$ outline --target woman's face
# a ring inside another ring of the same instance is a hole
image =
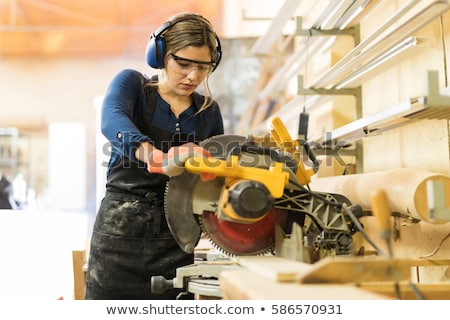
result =
[[[182,49],[169,55],[166,64],[167,84],[173,92],[179,95],[187,96],[191,95],[198,86],[207,76],[212,70],[214,65],[211,59],[211,53],[209,47],[205,45],[201,47],[189,46]]]

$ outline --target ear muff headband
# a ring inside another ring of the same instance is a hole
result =
[[[149,66],[156,69],[160,69],[164,68],[165,44],[164,38],[162,36],[166,30],[179,22],[187,20],[192,20],[192,17],[185,17],[178,20],[172,21],[167,21],[156,30],[151,36],[147,45],[146,50],[146,61]],[[216,51],[215,66],[212,71],[216,69],[219,64],[222,57],[222,53],[220,41],[217,35],[214,32],[216,39],[217,44]]]

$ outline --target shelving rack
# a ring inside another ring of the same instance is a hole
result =
[[[348,18],[344,24],[341,18],[333,23],[323,24],[323,20],[331,20],[325,17],[306,30],[302,26],[302,17],[297,17],[297,25],[296,36],[309,36],[313,41],[309,45],[311,50],[313,43],[325,44],[327,37],[331,38],[340,35],[353,35],[355,47],[328,69],[305,86],[303,75],[298,75],[298,96],[284,106],[271,116],[279,117],[284,121],[300,115],[302,111],[308,112],[319,106],[324,96],[339,95],[351,95],[355,97],[355,119],[346,125],[328,132],[325,136],[310,142],[316,147],[316,154],[334,155],[330,148],[340,148],[348,142],[354,143],[355,149],[340,150],[340,154],[355,155],[357,172],[361,172],[363,168],[363,154],[361,138],[403,125],[414,120],[423,119],[450,119],[449,104],[449,98],[438,92],[437,74],[434,70],[429,72],[428,79],[429,84],[427,96],[411,98],[400,102],[396,105],[374,115],[363,117],[362,111],[361,82],[363,74],[365,81],[375,74],[375,69],[386,65],[392,61],[393,55],[420,49],[425,39],[412,36],[416,32],[450,9],[449,1],[438,0],[430,2],[425,6],[419,1],[412,0],[407,2],[373,32],[360,42],[359,26],[348,27]],[[265,96],[276,91],[275,84],[279,86],[287,82],[287,75],[295,77],[295,72],[288,72],[295,64],[295,70],[300,70],[307,62],[300,53],[302,48],[298,48],[292,55],[297,60],[293,61],[289,60],[285,67],[277,74],[273,78],[261,92]],[[257,131],[268,126],[270,119],[266,119],[253,130]],[[330,8],[326,12],[339,12]],[[353,7],[348,7],[348,11]]]
[[[14,175],[16,171],[18,163],[18,146],[19,132],[18,128],[12,127],[0,127],[0,172],[4,170],[9,172],[10,174]]]

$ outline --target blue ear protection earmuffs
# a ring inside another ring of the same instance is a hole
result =
[[[156,69],[160,69],[164,68],[165,44],[164,39],[162,36],[165,31],[177,23],[186,20],[194,19],[191,17],[185,17],[178,20],[173,21],[169,21],[165,23],[156,30],[151,36],[147,45],[145,54],[146,56],[146,61],[149,66]],[[220,41],[217,35],[215,33],[217,43],[216,52],[215,66],[212,71],[214,71],[218,66],[222,56],[221,46]]]

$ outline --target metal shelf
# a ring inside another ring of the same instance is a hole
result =
[[[414,121],[425,119],[450,119],[450,95],[444,95],[439,92],[438,75],[438,71],[428,71],[428,95],[424,96],[407,99],[399,103],[380,112],[361,118],[327,133],[324,137],[315,141],[319,145],[325,146],[336,145],[343,145],[365,137],[377,135],[385,131],[390,130]]]
[[[18,163],[18,145],[19,131],[17,128],[9,127],[0,127],[0,168],[10,168],[12,171],[14,174]]]

